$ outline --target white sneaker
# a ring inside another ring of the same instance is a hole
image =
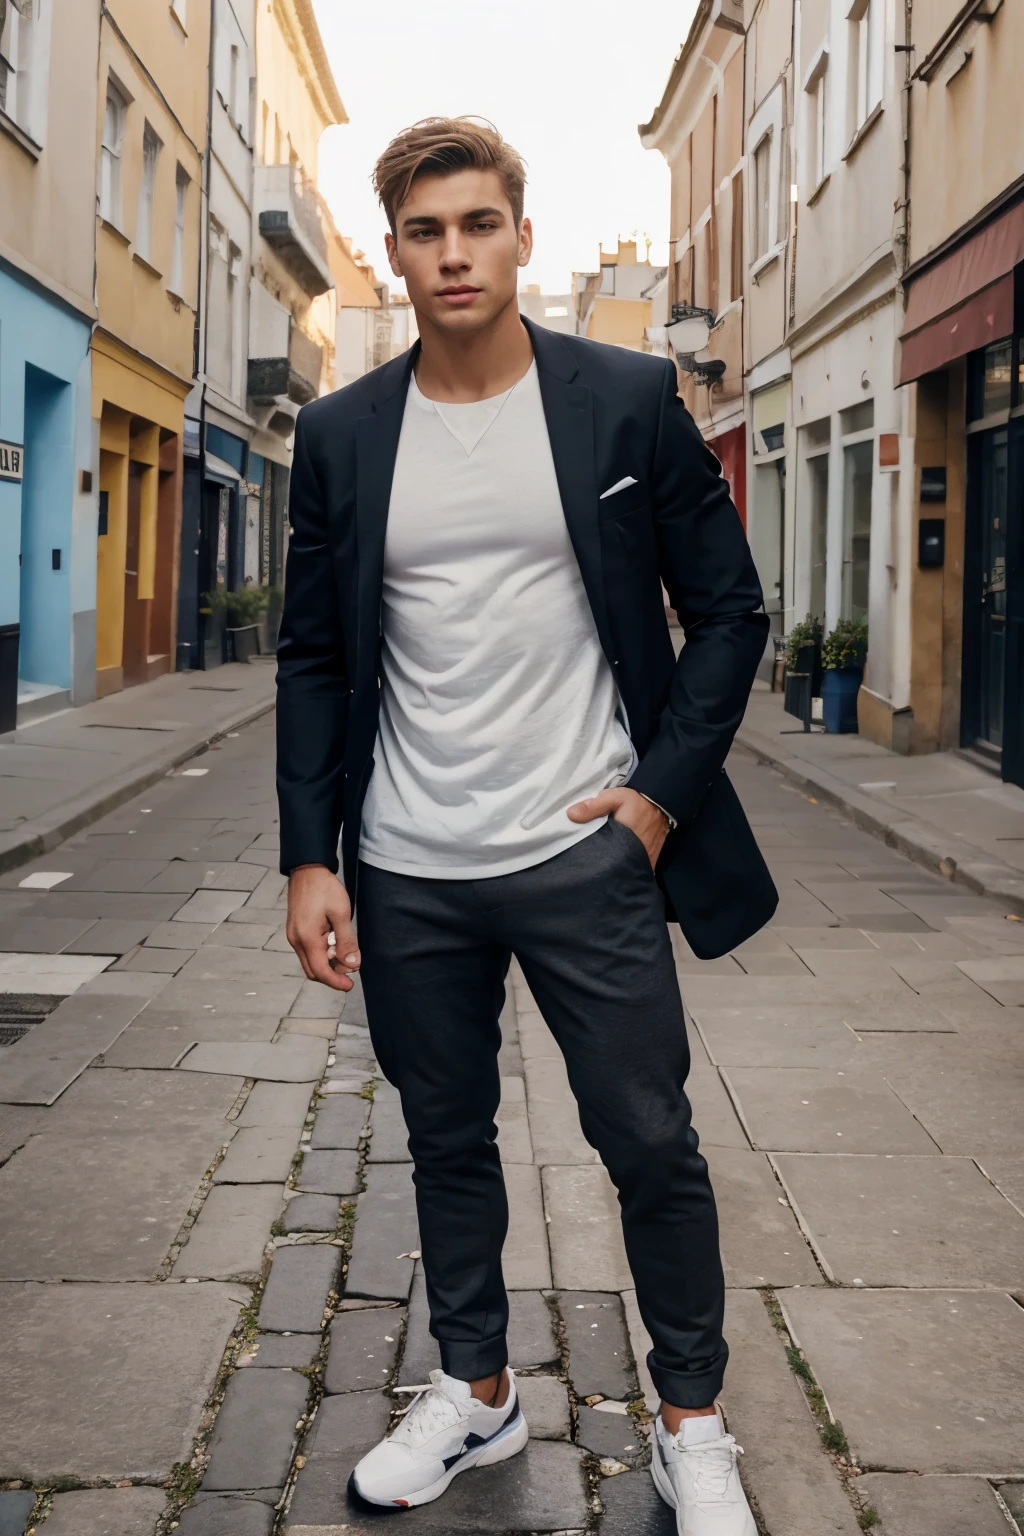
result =
[[[652,1476],[659,1495],[676,1511],[678,1536],[757,1536],[756,1526],[739,1478],[737,1460],[742,1451],[731,1435],[723,1432],[719,1437],[687,1446],[683,1444],[681,1436],[670,1436],[659,1416],[652,1437]]]
[[[407,1507],[428,1503],[441,1495],[456,1475],[475,1466],[489,1465],[511,1457],[527,1446],[528,1429],[522,1413],[512,1371],[508,1369],[509,1395],[502,1407],[491,1408],[471,1396],[469,1384],[435,1370],[430,1373],[430,1386],[417,1395],[397,1428],[362,1459],[352,1474],[352,1488],[364,1500],[375,1505]]]

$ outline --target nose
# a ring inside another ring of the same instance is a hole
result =
[[[463,272],[468,269],[471,263],[468,253],[465,247],[462,230],[457,224],[446,228],[440,258],[441,268],[447,272]]]

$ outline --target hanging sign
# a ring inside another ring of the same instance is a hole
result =
[[[24,449],[22,445],[0,440],[0,480],[6,480],[19,482],[23,481],[24,467]]]

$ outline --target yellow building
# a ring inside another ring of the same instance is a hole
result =
[[[594,340],[642,351],[652,350],[645,333],[652,325],[663,324],[665,319],[658,306],[664,284],[665,271],[652,266],[648,257],[640,261],[636,242],[619,240],[615,252],[600,251],[600,268],[597,273],[574,273],[574,291],[579,334]]]
[[[211,0],[108,0],[102,11],[96,139],[97,191],[96,276],[99,321],[92,340],[93,415],[99,422],[100,452],[96,651],[97,691],[100,696],[169,671],[174,653],[174,606],[181,499],[183,404],[193,381],[203,160],[206,152]]]

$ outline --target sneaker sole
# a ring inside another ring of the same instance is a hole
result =
[[[517,1418],[490,1441],[467,1454],[434,1483],[425,1488],[397,1499],[377,1498],[366,1494],[360,1489],[353,1471],[349,1483],[350,1490],[362,1503],[396,1510],[417,1506],[434,1501],[444,1493],[457,1475],[475,1467],[491,1465],[509,1459],[525,1448],[530,1433],[521,1411]]]
[[[661,1462],[657,1449],[654,1447],[650,1469],[653,1482],[658,1493],[663,1500],[669,1507],[678,1512],[678,1505],[673,1488]]]

